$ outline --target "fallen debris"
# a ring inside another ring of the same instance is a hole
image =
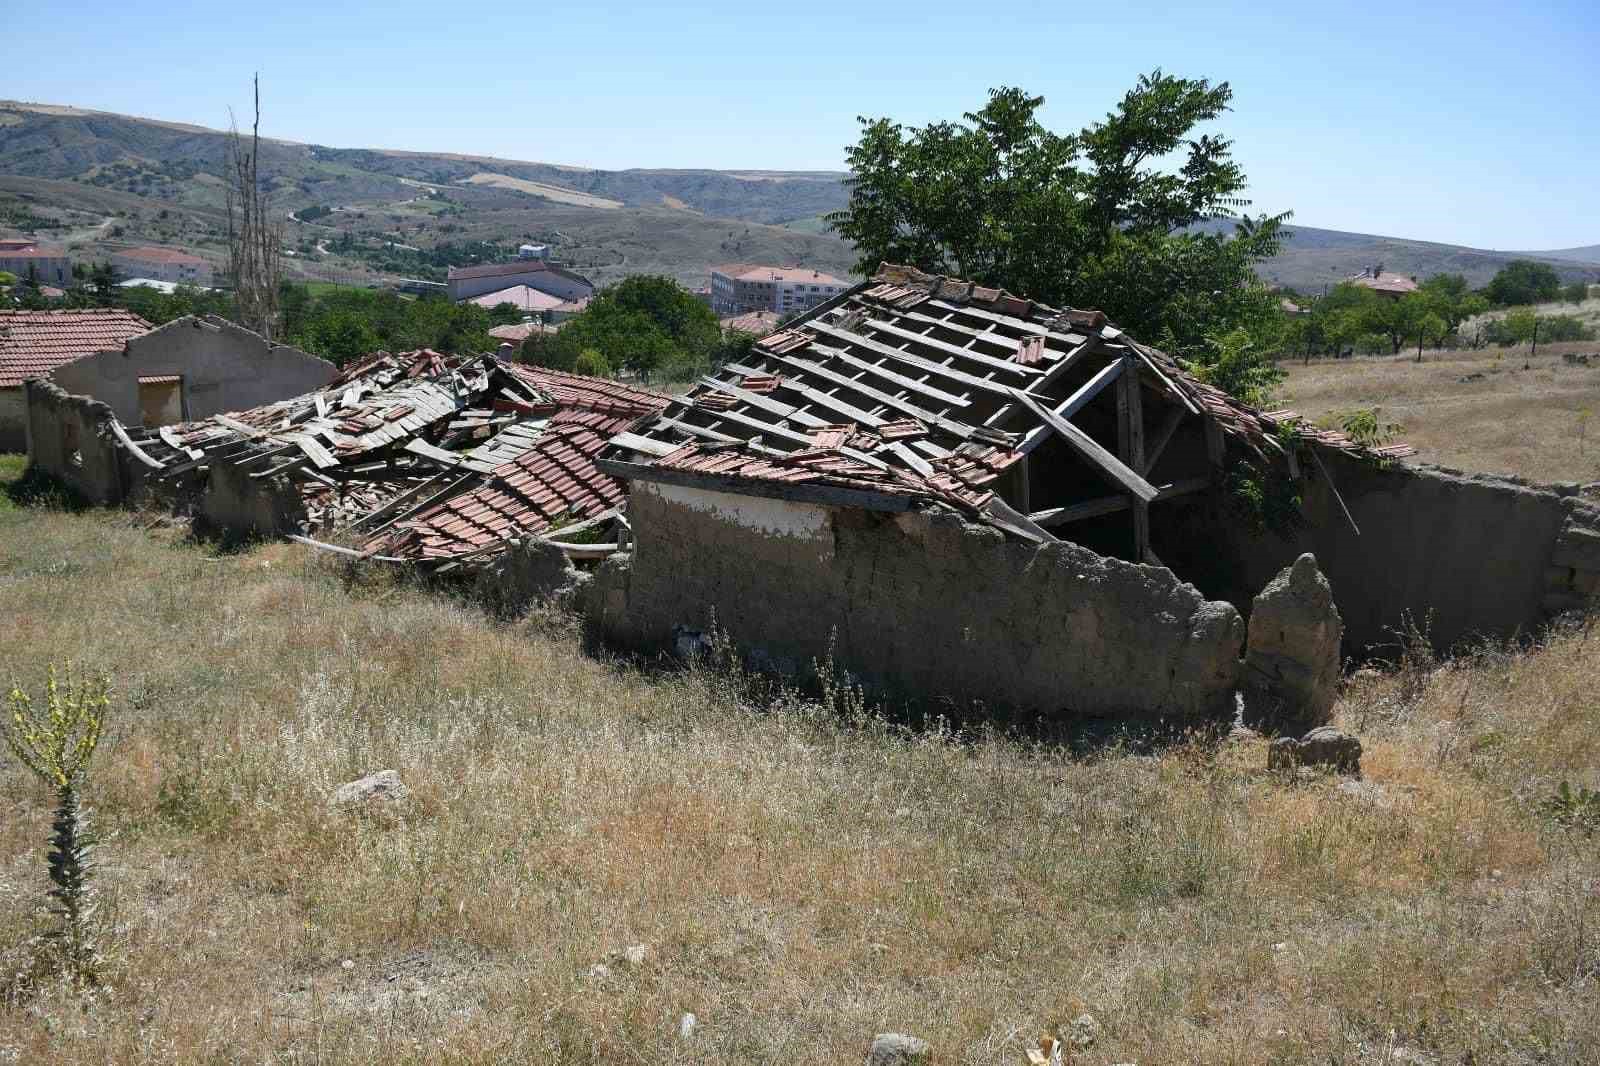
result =
[[[118,430],[124,448],[147,469],[147,482],[181,509],[192,509],[225,533],[287,535],[317,548],[379,561],[412,563],[434,571],[481,568],[519,543],[533,538],[558,543],[569,559],[597,559],[616,549],[615,523],[626,487],[594,466],[593,459],[609,438],[667,404],[667,396],[612,381],[507,363],[493,356],[448,356],[425,350],[397,355],[379,352],[353,365],[317,392],[242,412],[154,430]]]
[[[1343,624],[1333,600],[1331,586],[1319,569],[1315,557],[1307,552],[1278,574],[1254,600],[1248,626],[1246,676],[1250,696],[1246,702],[1246,714],[1251,724],[1263,723],[1276,728],[1301,728],[1328,722],[1337,694]]]
[[[366,808],[391,809],[403,804],[410,797],[410,790],[403,782],[396,771],[385,769],[340,786],[330,797],[329,805],[336,809]]]
[[[1364,750],[1359,738],[1330,726],[1322,726],[1310,731],[1300,738],[1279,737],[1268,748],[1268,769],[1274,771],[1291,771],[1302,767],[1329,770],[1338,773],[1359,777],[1361,772],[1360,760]]]
[[[867,1058],[867,1066],[912,1066],[928,1061],[931,1054],[930,1044],[916,1037],[897,1033],[884,1033],[876,1035]]]

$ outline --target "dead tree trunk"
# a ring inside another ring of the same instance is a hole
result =
[[[248,151],[236,123],[231,121],[227,158],[228,167],[227,208],[230,267],[234,285],[236,309],[241,323],[271,341],[277,325],[282,241],[281,224],[270,218],[270,193],[262,187],[259,172],[259,75],[254,80],[254,121]]]

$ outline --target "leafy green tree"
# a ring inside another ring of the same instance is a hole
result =
[[[1514,260],[1502,268],[1486,288],[1485,293],[1491,302],[1499,306],[1514,306],[1556,300],[1561,287],[1559,277],[1554,268],[1547,264],[1526,260]]]
[[[575,373],[596,377],[611,377],[612,369],[604,355],[597,350],[590,348],[581,352],[575,361],[573,369]]]
[[[670,278],[640,275],[628,278],[596,295],[585,310],[567,322],[555,336],[530,338],[523,351],[532,362],[558,369],[571,369],[586,348],[602,353],[609,365],[646,376],[657,374],[675,378],[688,376],[706,369],[721,338],[718,320],[705,304]]]
[[[1588,297],[1588,283],[1581,281],[1577,281],[1565,287],[1562,291],[1561,296],[1564,301],[1568,303],[1578,304],[1584,302]]]
[[[1046,130],[1035,116],[1044,99],[1015,88],[992,89],[987,105],[957,121],[910,129],[887,118],[863,119],[860,140],[846,151],[852,174],[850,204],[827,220],[858,248],[857,270],[870,273],[881,260],[899,262],[1022,293],[1051,303],[1102,309],[1124,328],[1181,356],[1203,360],[1218,350],[1212,340],[1240,327],[1259,328],[1277,316],[1276,298],[1255,278],[1254,264],[1279,250],[1285,216],[1241,220],[1230,235],[1195,226],[1205,220],[1235,216],[1244,206],[1245,174],[1231,156],[1231,140],[1194,131],[1227,110],[1233,93],[1227,84],[1173,77],[1158,70],[1140,79],[1106,118],[1067,136]]]

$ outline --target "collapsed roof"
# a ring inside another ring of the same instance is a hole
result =
[[[444,569],[485,560],[520,538],[596,532],[617,515],[625,487],[595,467],[592,460],[607,438],[666,405],[666,396],[620,383],[506,363],[492,356],[460,357],[426,350],[398,355],[379,352],[349,367],[320,391],[235,414],[148,431],[113,427],[129,452],[149,469],[149,482],[178,496],[217,491],[217,472],[226,467],[229,481],[274,502],[278,530],[323,546],[330,537],[351,553]],[[615,546],[574,545],[570,554],[595,554]]]
[[[1294,470],[1298,448],[1283,445],[1287,427],[1304,446],[1388,459],[1411,453],[1405,445],[1367,450],[1341,434],[1305,426],[1294,412],[1260,413],[1191,375],[1174,359],[1123,334],[1101,312],[1051,308],[1001,291],[886,263],[875,276],[755,343],[747,360],[726,365],[653,417],[616,437],[600,458],[600,469],[630,479],[889,511],[942,504],[1028,540],[1053,540],[1049,527],[1132,509],[1137,556],[1152,559],[1145,524],[1150,503],[1209,487],[1230,445],[1262,461],[1281,461]]]

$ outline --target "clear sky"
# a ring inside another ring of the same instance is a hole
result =
[[[919,124],[977,108],[991,85],[1014,84],[1046,97],[1045,123],[1060,131],[1074,130],[1108,110],[1140,73],[1154,69],[1232,83],[1235,109],[1216,128],[1235,139],[1259,210],[1294,210],[1297,223],[1500,249],[1543,249],[1600,243],[1600,1],[1436,2],[1272,5],[1223,0],[1211,4],[974,2],[633,4],[275,2],[240,15],[216,3],[101,4],[14,4],[0,20],[7,41],[0,95],[218,126],[248,107],[250,72],[263,75],[264,134],[336,146],[451,151],[600,167],[838,169],[860,114]]]

